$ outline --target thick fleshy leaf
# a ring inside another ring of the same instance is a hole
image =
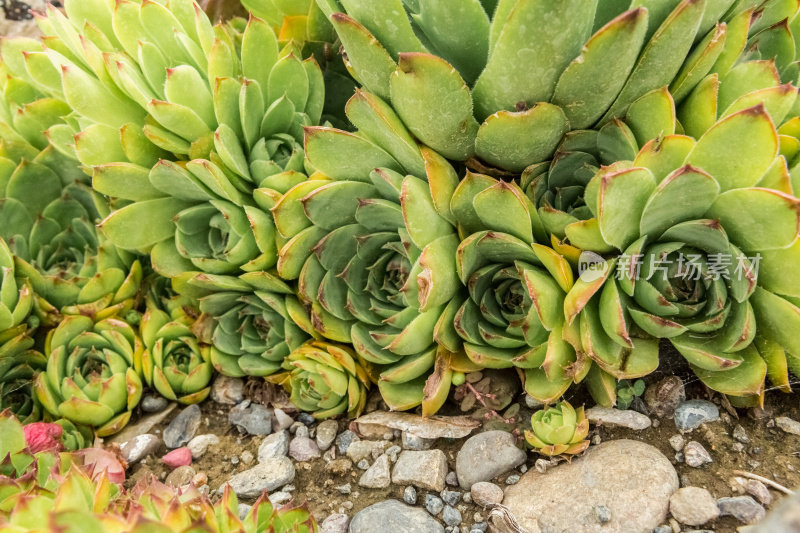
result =
[[[100,228],[110,241],[121,248],[128,250],[146,250],[150,247],[174,235],[175,229],[173,219],[179,212],[192,205],[172,198],[163,198],[134,203],[114,212],[100,224]]]
[[[614,104],[602,120],[608,120],[623,115],[631,104],[646,93],[669,84],[680,69],[694,41],[705,7],[705,0],[683,0],[679,6],[672,11],[650,40],[641,55],[634,69]],[[651,28],[654,20],[650,20]]]
[[[548,103],[542,102],[523,112],[500,111],[488,117],[478,130],[475,147],[476,155],[486,162],[501,168],[514,172],[521,172],[530,165],[547,160],[553,153],[564,135],[569,129],[569,122],[561,108]],[[525,143],[520,143],[518,139],[525,139]]]
[[[735,396],[759,395],[763,393],[764,383],[767,371],[767,365],[755,348],[751,346],[737,353],[741,358],[741,362],[732,369],[721,371],[709,370],[693,365],[692,369],[699,379],[710,388],[724,394]]]
[[[306,129],[306,155],[313,165],[328,178],[336,180],[348,180],[369,181],[369,176],[374,168],[387,168],[397,171],[402,171],[400,165],[387,153],[371,142],[354,134],[329,128],[315,127]],[[358,159],[351,156],[355,153],[359,154]]]
[[[626,248],[640,236],[637,224],[641,218],[647,202],[656,186],[655,179],[649,170],[641,168],[633,168],[614,173],[606,173],[594,179],[601,179],[599,208],[597,218],[604,241],[622,250]]]
[[[724,24],[717,24],[716,28],[707,34],[703,41],[696,45],[695,49],[687,59],[676,77],[670,84],[669,90],[675,100],[681,102],[705,77],[709,73],[724,49],[728,27]]]
[[[732,115],[719,122],[702,136],[687,159],[687,164],[700,168],[715,178],[720,185],[722,191],[755,185],[769,168],[778,153],[778,138],[773,124],[763,106],[759,105]],[[744,153],[748,154],[746,158],[740,156]]]
[[[733,243],[746,252],[786,248],[794,242],[800,229],[800,200],[792,196],[769,189],[755,188],[729,190],[719,195],[708,211],[708,216],[718,219]]]
[[[543,0],[527,0],[517,4],[507,20],[495,19],[494,26],[502,25],[502,29],[493,48],[486,68],[476,83],[473,91],[477,119],[482,120],[500,110],[514,110],[521,102],[528,108],[539,102],[550,101],[561,73],[580,52],[591,32],[597,0],[566,0],[558,4]]]
[[[423,0],[419,5],[418,12],[412,13],[411,17],[431,43],[435,43],[436,52],[455,67],[471,85],[485,67],[485,61],[489,55],[488,49],[491,11],[485,9],[479,0],[461,0],[454,2],[446,0]]]
[[[658,238],[664,231],[681,222],[703,218],[719,194],[720,187],[712,177],[700,170],[687,165],[675,170],[661,182],[647,201],[642,212],[639,227],[640,234],[649,236],[654,239]]]
[[[633,102],[627,112],[625,122],[633,132],[640,146],[653,139],[674,134],[676,127],[676,115],[674,101],[667,88],[661,88],[650,92]]]
[[[712,74],[703,79],[687,98],[680,105],[677,112],[678,118],[686,134],[698,139],[717,122],[718,104],[717,96],[719,88],[719,78],[717,74]]]
[[[359,90],[348,102],[346,108],[347,117],[356,127],[360,133],[392,155],[411,174],[421,177],[425,176],[425,167],[418,145],[392,107],[375,95]]]
[[[334,13],[330,18],[347,53],[347,61],[353,72],[354,77],[368,90],[385,99],[390,99],[389,80],[397,65],[390,55],[364,26],[344,13]]]
[[[412,133],[425,144],[450,159],[465,160],[474,154],[476,136],[478,132],[478,123],[473,117],[472,99],[468,87],[457,71],[442,59],[432,55],[419,53],[402,53],[399,58],[398,67],[390,79],[392,105]]]
[[[649,14],[645,9],[639,8],[624,13],[613,20],[600,30],[587,42],[581,55],[572,62],[559,79],[552,101],[563,109],[573,130],[590,127],[605,113],[621,90],[633,68],[643,44]],[[600,2],[601,8],[607,2]]]

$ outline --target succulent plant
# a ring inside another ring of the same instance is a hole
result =
[[[140,329],[144,350],[141,356],[142,373],[147,384],[167,399],[185,404],[200,403],[210,394],[210,384],[214,371],[210,359],[210,347],[199,343],[192,331],[193,322],[189,320],[175,320],[154,302],[149,299],[146,311],[141,321]]]
[[[132,411],[138,404],[142,396],[141,361],[143,346],[141,340],[131,326],[117,318],[107,318],[95,323],[91,318],[83,316],[68,316],[48,335],[45,349],[48,359],[46,372],[39,375],[35,385],[37,395],[42,405],[52,416],[64,418],[74,423],[94,427],[98,436],[108,436],[120,431],[129,421]]]
[[[46,368],[47,360],[44,355],[34,349],[34,340],[24,332],[14,336],[15,330],[8,330],[4,333],[0,333],[0,412],[8,409],[25,424],[39,420],[41,416],[41,408],[33,390],[33,382],[38,374]]]
[[[366,403],[367,390],[370,386],[370,380],[363,362],[351,348],[326,342],[312,340],[294,350],[286,359],[284,363],[285,373],[272,376],[270,381],[282,384],[290,394],[292,403],[300,409],[309,412],[317,419],[325,419],[346,413],[350,418],[359,416]]]
[[[797,246],[798,200],[785,192],[759,186],[783,171],[788,177],[785,157],[779,155],[778,132],[762,104],[733,113],[718,122],[697,140],[681,135],[667,135],[647,143],[632,161],[601,169],[586,188],[587,204],[595,217],[581,223],[589,236],[582,247],[609,256],[600,258],[584,271],[566,297],[564,308],[568,323],[579,325],[580,335],[572,343],[591,357],[603,371],[625,380],[650,373],[658,364],[658,344],[652,340],[666,338],[688,360],[698,377],[712,389],[737,397],[761,396],[768,366],[753,342],[756,334],[796,355],[800,349],[786,332],[798,312],[791,298],[800,295],[800,284],[789,274]],[[740,146],[747,144],[746,160]]]
[[[393,0],[376,4],[362,0],[317,0],[320,7],[331,20],[345,48],[348,68],[365,89],[387,101],[418,140],[451,160],[466,161],[471,170],[498,175],[519,174],[529,166],[549,159],[566,131],[592,127],[624,115],[633,102],[650,91],[669,85],[676,90],[689,91],[724,57],[736,59],[744,48],[748,29],[745,23],[729,29],[721,20],[731,20],[740,11],[733,0],[632,3],[576,0],[557,4],[543,0],[523,0],[496,2],[422,0],[413,2]]]
[[[280,250],[277,272],[283,279],[297,279],[300,301],[311,306],[311,322],[320,335],[336,342],[352,342],[360,356],[379,367],[379,385],[388,404],[410,408],[449,389],[450,376],[440,381],[430,394],[423,394],[424,385],[438,358],[435,337],[457,338],[445,311],[460,287],[454,263],[458,239],[448,201],[458,179],[448,162],[425,148],[420,148],[392,110],[380,98],[365,92],[357,92],[347,105],[348,118],[360,129],[354,134],[330,128],[308,128],[306,148],[309,162],[317,171],[317,177],[292,188],[272,210],[279,234],[288,241]],[[452,353],[460,349],[456,339],[448,347]],[[355,161],[351,156],[354,152],[362,155]]]
[[[200,341],[210,345],[210,361],[218,372],[231,377],[254,376],[265,377],[279,371],[286,357],[310,338],[314,332],[306,311],[285,282],[267,272],[245,273],[239,277],[198,274],[186,281],[183,290],[193,292],[199,299],[199,308],[202,313],[192,328]]]
[[[564,339],[563,301],[573,282],[572,268],[566,260],[551,249],[536,242],[548,242],[537,211],[530,200],[516,184],[497,180],[489,176],[468,172],[453,194],[450,206],[457,221],[462,240],[456,254],[457,272],[469,296],[456,306],[453,318],[455,329],[463,340],[465,353],[477,366],[491,368],[517,367],[525,370],[526,391],[543,402],[555,401],[574,382],[581,381],[589,369],[586,359],[578,361],[575,351]]]
[[[29,281],[16,275],[16,271],[14,257],[5,241],[0,237],[0,337],[6,340],[28,329],[27,322],[34,308],[34,293]]]
[[[114,245],[125,250],[151,253],[154,269],[169,278],[192,270],[226,275],[269,268],[276,259],[275,233],[268,211],[283,189],[305,180],[302,145],[302,126],[319,123],[324,101],[324,76],[313,59],[301,61],[289,46],[281,51],[270,25],[254,17],[247,23],[239,18],[214,28],[202,10],[191,0],[168,3],[127,1],[114,5],[98,0],[89,6],[81,0],[65,1],[66,16],[52,6],[38,21],[52,47],[60,51],[46,54],[50,64],[40,68],[61,71],[61,78],[49,90],[69,104],[81,127],[72,143],[51,136],[51,142],[66,151],[72,148],[79,161],[93,171],[93,189],[116,200],[113,211],[102,223],[102,231]],[[151,223],[140,224],[143,217]]]
[[[538,411],[532,417],[531,422],[532,430],[525,430],[526,441],[539,453],[549,456],[555,456],[562,455],[567,456],[576,455],[586,450],[590,444],[587,439],[589,428],[589,422],[584,413],[583,406],[575,410],[566,400],[554,405]]]

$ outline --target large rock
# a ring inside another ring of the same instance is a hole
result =
[[[202,412],[197,404],[184,408],[170,423],[163,433],[163,439],[166,446],[171,449],[181,447],[187,444],[195,435],[201,423]]]
[[[488,431],[474,436],[467,440],[457,455],[456,462],[456,470],[460,486],[468,491],[475,482],[490,481],[499,475],[509,471],[524,463],[527,457],[526,453],[517,446],[514,436],[504,431]]]
[[[392,472],[392,482],[397,485],[413,485],[418,488],[440,492],[445,488],[445,480],[448,470],[447,459],[443,451],[439,450],[421,451],[412,451],[406,450],[401,453]]]
[[[110,442],[122,445],[124,443],[133,440],[135,437],[147,434],[151,434],[155,427],[163,422],[167,417],[177,407],[177,403],[171,403],[167,408],[160,412],[142,417],[137,423],[126,426],[124,430],[111,438]]]
[[[457,416],[453,417],[437,416],[425,418],[410,413],[396,412],[374,411],[355,420],[356,425],[377,426],[382,426],[381,434],[389,430],[401,430],[425,439],[451,438],[455,439],[467,437],[474,429],[480,426],[480,422],[466,416]]]
[[[349,533],[374,533],[378,532],[395,533],[444,533],[444,527],[424,510],[406,505],[396,500],[388,500],[365,508],[354,517],[350,524]]]
[[[548,470],[543,474],[533,470],[524,475],[519,483],[507,489],[503,503],[525,528],[543,533],[606,533],[612,531],[620,533],[648,533],[666,521],[670,497],[679,487],[678,475],[668,459],[651,445],[631,440],[608,441],[589,449],[585,456]],[[603,506],[610,510],[610,520],[604,524],[599,521],[596,509]]]
[[[271,492],[291,482],[294,478],[296,472],[293,464],[288,457],[280,457],[268,459],[251,469],[242,472],[232,477],[227,483],[239,497],[253,499],[259,497],[264,491]],[[220,494],[224,491],[225,483],[219,489]]]

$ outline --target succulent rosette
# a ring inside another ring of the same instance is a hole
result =
[[[480,368],[516,368],[525,369],[526,390],[533,396],[545,402],[557,400],[573,382],[579,382],[587,375],[591,362],[585,358],[578,362],[574,349],[564,339],[563,301],[573,282],[572,267],[564,258],[550,248],[536,242],[546,242],[546,234],[535,207],[519,186],[484,175],[468,173],[455,190],[450,205],[457,222],[462,239],[456,253],[457,272],[469,296],[451,301],[449,314],[469,359]]]
[[[296,349],[285,359],[284,366],[288,373],[274,375],[271,380],[282,384],[290,393],[292,403],[301,410],[309,412],[317,419],[325,419],[346,413],[349,418],[358,417],[365,407],[367,392],[371,383],[363,362],[351,348],[327,342],[311,340]]]
[[[633,102],[649,92],[667,86],[680,91],[689,91],[719,63],[719,69],[733,63],[745,47],[752,10],[731,0],[716,2],[687,0],[656,5],[652,1],[628,10],[629,3],[576,0],[558,4],[544,0],[518,0],[494,2],[424,0],[412,2],[392,0],[377,4],[364,0],[317,0],[320,7],[331,20],[345,49],[347,65],[355,78],[367,90],[387,100],[417,140],[451,160],[464,161],[474,171],[497,176],[516,176],[530,165],[549,160],[566,132],[599,126],[624,115]]]
[[[170,3],[126,1],[115,4],[70,0],[64,3],[66,15],[51,6],[38,21],[50,46],[44,57],[61,77],[50,84],[50,91],[69,104],[81,128],[73,140],[51,135],[51,142],[66,152],[71,149],[81,163],[93,172],[93,189],[115,200],[114,209],[102,222],[102,231],[115,246],[133,252],[150,253],[154,269],[164,276],[175,277],[188,271],[230,274],[268,269],[275,264],[277,245],[269,210],[283,191],[305,179],[302,146],[303,126],[319,123],[324,103],[324,77],[313,58],[301,61],[290,46],[282,50],[270,26],[256,17],[213,26],[203,11],[191,0]]]
[[[658,365],[658,347],[631,351],[635,347],[655,343],[637,338],[667,339],[687,359],[696,374],[708,387],[748,402],[763,394],[765,374],[785,375],[787,365],[800,348],[788,333],[799,315],[796,305],[800,282],[792,275],[797,246],[800,200],[785,192],[766,186],[781,176],[790,181],[786,158],[780,154],[779,135],[763,104],[727,115],[697,140],[681,135],[667,135],[647,143],[633,160],[602,169],[587,186],[585,197],[594,217],[580,223],[585,236],[582,248],[607,255],[606,261],[598,254],[567,295],[564,306],[567,322],[580,329],[580,335],[569,340],[606,372],[620,378],[642,377]],[[760,350],[756,336],[767,342],[773,351]]]
[[[87,314],[103,317],[127,311],[141,279],[141,268],[131,255],[110,248],[97,233],[95,225],[108,209],[107,203],[85,185],[89,178],[81,171],[77,162],[47,144],[48,140],[41,132],[49,128],[69,127],[58,118],[69,113],[69,107],[59,100],[42,95],[31,80],[16,76],[25,66],[22,60],[30,50],[41,50],[42,45],[29,39],[10,39],[2,41],[3,64],[0,68],[6,74],[4,95],[0,100],[0,128],[2,135],[0,151],[0,239],[5,240],[4,249],[14,255],[17,275],[27,279],[34,290],[35,313],[48,324],[57,312]]]
[[[306,309],[300,304],[292,289],[282,280],[267,272],[244,273],[239,277],[198,274],[187,280],[182,289],[194,293],[199,299],[199,309],[202,313],[193,327],[198,339],[210,346],[210,360],[216,370],[225,375],[234,377],[251,376],[268,376],[280,370],[285,358],[313,335],[313,330]]]
[[[23,332],[17,335],[15,330],[8,330],[0,334],[0,412],[8,409],[24,424],[34,422],[40,419],[42,410],[33,390],[33,383],[37,375],[46,369],[47,360],[44,355],[34,349],[34,340]]]
[[[297,280],[300,300],[310,307],[312,325],[321,336],[337,342],[352,342],[359,355],[376,366],[378,384],[387,402],[395,408],[407,409],[445,393],[450,384],[449,374],[426,393],[422,392],[440,354],[435,339],[441,339],[453,353],[461,348],[446,310],[461,289],[454,262],[458,239],[448,200],[458,182],[457,175],[448,162],[425,147],[420,148],[395,114],[379,97],[359,90],[347,105],[348,118],[360,129],[354,134],[329,128],[308,128],[306,148],[309,161],[322,179],[312,179],[291,189],[272,210],[279,234],[288,241],[280,250],[277,272],[283,279]]]
[[[210,384],[214,371],[210,359],[210,347],[199,343],[192,331],[193,322],[189,319],[173,319],[170,315],[151,300],[141,321],[140,328],[141,337],[145,348],[141,358],[142,373],[147,384],[167,399],[185,404],[192,404],[202,402],[210,392]]]
[[[555,405],[538,411],[532,416],[531,422],[532,430],[525,430],[526,441],[540,454],[550,456],[564,455],[565,456],[576,455],[586,450],[590,444],[587,438],[589,430],[589,422],[584,413],[584,407],[575,409],[565,400]]]
[[[52,416],[64,418],[76,424],[93,426],[98,436],[108,436],[121,430],[129,421],[132,411],[138,404],[142,396],[141,361],[143,345],[135,330],[128,324],[116,318],[107,318],[97,322],[86,316],[67,316],[47,337],[45,351],[48,358],[46,371],[39,375],[35,383],[36,394],[42,405]]]

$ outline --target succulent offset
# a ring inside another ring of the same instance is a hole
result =
[[[187,280],[184,290],[195,293],[199,298],[199,309],[202,313],[194,324],[193,329],[199,340],[210,345],[210,361],[218,372],[228,376],[241,377],[246,375],[264,377],[279,371],[286,357],[314,334],[307,312],[285,282],[266,272],[255,272],[236,277],[198,274]]]
[[[75,423],[94,427],[99,436],[111,435],[121,430],[129,421],[133,410],[141,399],[143,388],[141,373],[143,344],[137,333],[130,325],[116,318],[107,318],[96,323],[90,318],[83,316],[69,316],[64,318],[60,325],[49,333],[46,344],[47,370],[39,375],[36,384],[36,393],[43,407],[53,416],[65,418]]]
[[[272,376],[269,380],[282,384],[290,393],[292,403],[302,410],[312,413],[316,419],[325,419],[346,413],[350,417],[356,417],[360,415],[366,403],[367,390],[370,386],[370,380],[362,360],[348,347],[320,341],[310,341],[291,352],[284,362],[285,373]]]
[[[584,407],[575,409],[565,400],[552,406],[535,412],[531,420],[532,430],[525,430],[525,437],[528,443],[539,453],[549,456],[565,455],[566,456],[579,454],[587,449],[589,445],[587,438],[589,429],[589,422],[584,413]]]
[[[141,356],[141,367],[145,382],[166,398],[184,404],[200,403],[210,394],[210,383],[213,376],[213,367],[210,360],[210,347],[200,344],[192,331],[193,321],[189,318],[175,319],[153,302],[149,300],[147,309],[141,321],[140,331],[144,349]]]

